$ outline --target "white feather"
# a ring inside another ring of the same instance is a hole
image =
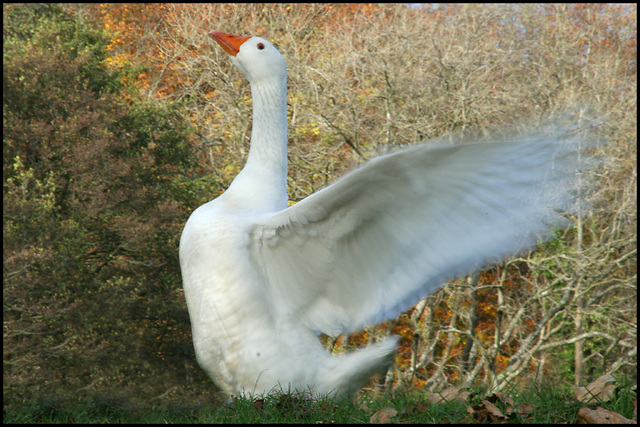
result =
[[[275,295],[276,310],[285,321],[302,320],[307,327],[332,335],[355,330],[397,315],[442,285],[446,279],[471,272],[551,237],[553,229],[567,224],[567,220],[551,209],[571,209],[572,199],[568,191],[575,187],[575,141],[546,136],[545,138],[462,145],[421,145],[375,159],[337,182],[287,209],[261,218],[251,231],[251,261],[264,271],[264,282],[270,294]]]

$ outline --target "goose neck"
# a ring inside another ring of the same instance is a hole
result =
[[[253,209],[268,211],[276,211],[286,208],[288,197],[286,192],[287,180],[287,124],[286,79],[284,84],[279,85],[267,84],[252,84],[253,110],[253,122],[250,149],[246,165],[233,182],[243,196],[249,198]]]
[[[253,118],[251,144],[249,156],[249,160],[256,156],[260,162],[268,162],[280,172],[284,169],[286,175],[287,158],[286,154],[287,148],[287,125],[286,84],[271,84],[271,82],[252,84],[251,90],[253,101]]]

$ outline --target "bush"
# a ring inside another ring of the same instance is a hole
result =
[[[5,389],[24,396],[50,389],[75,390],[136,384],[149,393],[163,393],[169,379],[194,365],[187,312],[181,290],[177,250],[181,228],[195,202],[187,180],[181,178],[182,171],[191,169],[190,128],[173,105],[143,100],[127,88],[124,72],[111,70],[104,59],[108,39],[82,21],[70,18],[58,5],[4,5],[3,113],[4,251],[4,337]]]

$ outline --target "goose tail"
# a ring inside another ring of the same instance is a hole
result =
[[[349,397],[356,393],[374,374],[385,371],[393,363],[399,337],[391,336],[384,340],[361,349],[344,355],[332,356],[327,360],[325,372],[321,376],[318,386],[318,391],[323,391],[328,394]]]

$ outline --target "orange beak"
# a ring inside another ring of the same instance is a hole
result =
[[[251,37],[247,36],[241,36],[229,34],[217,31],[213,31],[209,33],[220,45],[226,52],[232,56],[236,56],[237,55],[242,44]]]

